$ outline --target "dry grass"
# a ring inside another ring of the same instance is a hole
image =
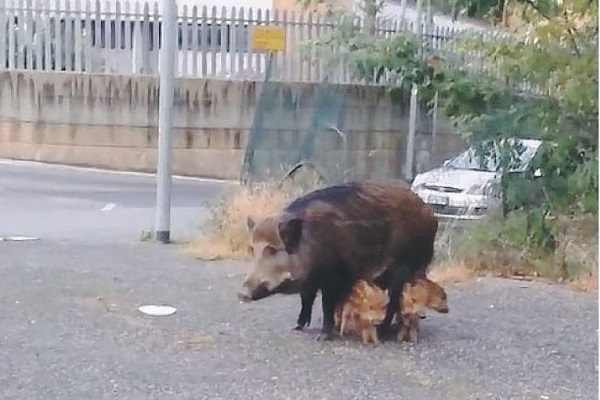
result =
[[[212,216],[203,228],[201,233],[198,237],[191,241],[188,248],[195,257],[205,260],[232,259],[241,259],[245,257],[249,239],[246,221],[249,216],[256,220],[281,210],[285,205],[300,195],[324,185],[325,180],[320,171],[310,164],[306,164],[301,168],[292,168],[281,181],[273,181],[253,186],[240,186],[230,193],[211,209]]]
[[[430,279],[443,286],[453,285],[468,282],[474,279],[481,271],[477,269],[477,266],[472,266],[467,262],[463,260],[459,261],[445,261],[432,266],[428,275]],[[561,279],[552,279],[552,281],[556,281],[564,283],[567,288],[575,291],[589,293],[598,293],[599,280],[597,272],[583,273],[573,279],[565,281]],[[529,280],[543,280],[535,270],[533,274],[507,273],[506,268],[501,268],[497,267],[487,269],[486,271],[495,271],[499,277],[521,278],[524,276]]]
[[[475,271],[471,268],[463,261],[444,261],[432,267],[428,274],[429,278],[442,286],[463,283],[471,280],[476,276]]]
[[[598,291],[598,273],[588,273],[590,274],[585,274],[578,277],[572,280],[567,283],[567,287],[574,290],[582,292],[597,293]]]
[[[527,221],[523,213],[513,213],[504,219],[496,218],[488,218],[482,221],[470,223],[459,229],[451,224],[441,226],[436,243],[436,254],[443,260],[462,260],[465,265],[476,273],[491,273],[496,276],[543,279],[567,283],[572,281],[574,286],[593,287],[598,268],[598,221],[595,215],[584,215],[561,217],[559,220],[555,251],[548,251],[528,244]],[[591,284],[582,282],[588,280]]]
[[[265,185],[257,188],[240,187],[235,190],[211,210],[212,217],[198,238],[194,239],[190,244],[190,251],[194,256],[204,260],[229,259],[240,259],[245,256],[249,238],[246,223],[247,217],[262,218],[281,209],[290,199],[290,193],[273,185]]]
[[[515,276],[542,277],[565,283],[571,289],[584,292],[598,292],[598,233],[597,216],[567,220],[568,229],[558,239],[561,248],[551,257],[534,257],[522,246],[502,240],[502,236],[514,239],[521,243],[519,220],[488,221],[471,225],[466,231],[459,233],[453,225],[442,226],[436,241],[436,254],[441,254],[441,261],[432,266],[429,275],[431,279],[443,285],[452,285],[469,281],[482,272],[493,272],[500,276]],[[322,179],[308,171],[298,175],[283,185],[271,183],[253,187],[238,187],[211,209],[212,216],[202,230],[199,236],[189,243],[188,248],[192,255],[203,260],[244,259],[249,239],[246,224],[247,217],[258,219],[280,210],[293,199],[309,190],[315,189],[324,183]]]
[[[561,218],[562,231],[558,241],[562,242],[558,252],[561,260],[579,267],[572,274],[576,277],[582,274],[591,273],[597,275],[598,263],[598,217],[594,215],[580,215],[575,217],[565,217]]]

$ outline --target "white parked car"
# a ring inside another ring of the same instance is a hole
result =
[[[432,208],[438,217],[449,219],[479,219],[492,213],[501,212],[502,206],[501,174],[496,157],[487,157],[485,165],[481,166],[474,148],[469,148],[451,159],[444,162],[443,166],[417,175],[411,186],[412,190],[426,203]],[[526,170],[542,142],[538,140],[524,139],[509,139],[513,142],[517,141],[522,145],[524,150],[513,164],[509,166],[508,171],[513,172],[521,172]],[[537,176],[540,171],[535,171]]]

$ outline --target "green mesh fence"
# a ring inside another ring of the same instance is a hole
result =
[[[408,130],[409,100],[410,94],[390,96],[384,88],[379,87],[331,83],[326,77],[319,82],[308,83],[280,82],[277,64],[270,61],[258,100],[241,173],[242,183],[280,181],[288,176],[308,170],[315,172],[327,183],[335,183],[350,179],[370,177],[383,178],[405,178],[406,151]],[[414,148],[413,175],[442,161],[433,154],[432,113],[427,109],[418,110]]]
[[[281,180],[288,176],[309,170],[316,173],[329,182],[341,181],[347,168],[344,151],[346,139],[339,126],[345,103],[343,86],[333,85],[325,81],[319,83],[305,84],[280,82],[270,78],[277,76],[277,68],[274,63],[270,63],[258,102],[253,125],[251,129],[242,169],[242,181],[246,183],[273,180]]]

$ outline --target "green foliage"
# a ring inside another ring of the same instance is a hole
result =
[[[488,18],[499,19],[502,13],[502,9],[504,2],[503,0],[431,0],[431,4],[433,8],[439,11],[450,15],[455,19],[458,15],[462,15],[477,19]]]
[[[151,230],[145,231],[147,230],[142,230],[140,234],[139,239],[140,241],[145,242],[150,241],[154,239],[154,232]]]
[[[514,137],[542,139],[544,144],[528,169],[517,174],[507,173],[516,151],[500,151],[500,170],[503,174],[503,190],[507,211],[528,210],[528,218],[522,218],[524,236],[514,235],[529,246],[553,250],[556,231],[555,215],[588,212],[597,214],[598,204],[598,39],[598,0],[565,0],[558,2],[547,0],[516,0],[509,3],[512,15],[519,14],[523,24],[514,35],[491,38],[467,33],[457,36],[450,51],[439,51],[435,55],[424,51],[419,37],[410,32],[387,38],[374,37],[361,32],[352,19],[335,32],[311,44],[332,67],[345,60],[351,71],[367,81],[385,79],[390,90],[406,97],[414,83],[418,86],[420,100],[429,104],[437,92],[441,111],[452,120],[469,143],[479,148],[479,155],[489,154],[503,139]],[[467,62],[474,52],[483,56],[485,66],[479,69],[469,68]],[[478,2],[480,6],[491,11],[496,2]],[[459,1],[459,5],[474,4],[474,1]],[[529,85],[529,91],[521,91],[523,83]],[[534,176],[536,169],[542,173]]]
[[[592,149],[583,145],[573,137],[564,136],[556,139],[555,146],[545,146],[533,166],[542,170],[543,175],[541,179],[549,201],[554,210],[567,210],[571,212],[588,212],[597,213],[598,206],[597,202],[598,188],[598,164],[597,149]]]
[[[386,70],[393,71],[395,79],[394,88],[404,87],[406,83],[423,81],[427,72],[423,69],[423,63],[416,59],[415,55],[418,47],[415,35],[399,35],[386,39],[375,37],[361,31],[354,18],[345,18],[338,19],[339,27],[333,32],[309,43],[309,48],[315,49],[319,57],[324,60],[326,72],[333,70],[339,65],[341,61],[345,62],[356,75],[368,81],[381,78]]]
[[[503,218],[492,217],[469,225],[449,237],[452,243],[447,244],[451,247],[450,257],[463,260],[470,266],[478,270],[485,270],[508,275],[533,274],[555,279],[571,279],[585,273],[597,271],[597,253],[576,251],[572,248],[567,249],[567,243],[575,241],[586,246],[596,246],[597,238],[597,229],[587,237],[582,237],[583,232],[575,232],[577,228],[568,233],[564,231],[565,225],[578,226],[575,220],[564,220],[559,223],[553,223],[551,229],[544,221],[552,220],[552,217],[542,212],[530,212],[516,211]],[[556,248],[554,252],[548,250]]]
[[[548,221],[553,221],[552,217],[549,213],[548,207],[539,207],[528,211],[525,217],[526,223],[526,227],[525,231],[526,235],[526,243],[529,247],[546,250],[554,252],[556,245],[557,225],[554,223],[548,223]]]
[[[302,7],[307,8],[313,6],[315,6],[320,4],[324,4],[327,2],[324,0],[296,0],[296,3],[300,4]]]
[[[507,88],[513,91],[518,83],[524,82],[546,91],[540,96],[509,96],[504,90],[497,91],[501,98],[510,99],[510,106],[501,103],[499,97],[489,104],[495,109],[472,118],[470,128],[471,142],[517,135],[542,139],[546,142],[532,164],[530,172],[540,169],[542,177],[528,180],[542,187],[543,194],[536,203],[531,201],[531,185],[513,180],[505,189],[505,197],[511,209],[530,207],[529,227],[535,237],[534,244],[548,249],[556,231],[556,221],[539,215],[555,215],[567,212],[597,212],[598,174],[597,142],[598,138],[597,31],[597,2],[566,1],[561,5],[554,2],[532,1],[522,8],[522,17],[528,22],[518,34],[519,40],[485,41],[480,38],[463,37],[461,44],[465,50],[482,52],[491,67],[486,71],[489,80],[504,80]]]
[[[491,270],[509,275],[538,273],[545,276],[559,276],[559,268],[555,264],[552,254],[543,250],[544,240],[551,242],[550,235],[541,235],[539,231],[543,231],[547,228],[538,229],[544,215],[519,212],[514,212],[503,218],[490,217],[483,221],[474,223],[466,227],[463,231],[453,235],[452,257],[463,259],[470,265],[480,270]]]
[[[525,82],[538,87],[547,93],[544,98],[529,101],[522,105],[523,109],[522,114],[532,114],[551,139],[568,132],[590,141],[593,147],[597,147],[598,117],[597,112],[598,108],[597,21],[597,1],[565,0],[561,7],[553,2],[539,1],[523,9],[524,19],[531,22],[517,33],[518,40],[485,41],[480,38],[464,38],[463,43],[465,50],[481,52],[493,67],[495,74],[505,80],[511,88],[517,83]]]
[[[297,4],[306,9],[319,6],[324,6],[330,16],[344,14],[349,10],[346,10],[342,2],[334,0],[295,0]],[[377,17],[381,12],[385,6],[386,0],[362,0],[357,4],[359,9],[365,13],[365,15],[372,17]]]
[[[475,245],[471,248],[478,249],[493,248],[506,251],[516,248],[526,252],[528,248],[535,249],[539,248],[540,242],[547,242],[549,239],[548,235],[544,237],[536,232],[541,225],[543,225],[542,221],[545,217],[543,213],[538,212],[534,213],[528,213],[516,212],[511,214],[506,218],[501,220],[492,218],[488,219],[485,223],[475,225],[466,231],[471,240],[467,241],[468,245]]]

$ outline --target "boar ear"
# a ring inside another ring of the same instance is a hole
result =
[[[255,221],[251,218],[253,217],[248,216],[246,222],[247,228],[250,233],[253,229],[255,225]]]
[[[302,230],[302,220],[298,218],[292,218],[284,221],[280,222],[278,227],[280,236],[285,246],[286,252],[291,253],[295,250],[299,243],[301,238]]]

